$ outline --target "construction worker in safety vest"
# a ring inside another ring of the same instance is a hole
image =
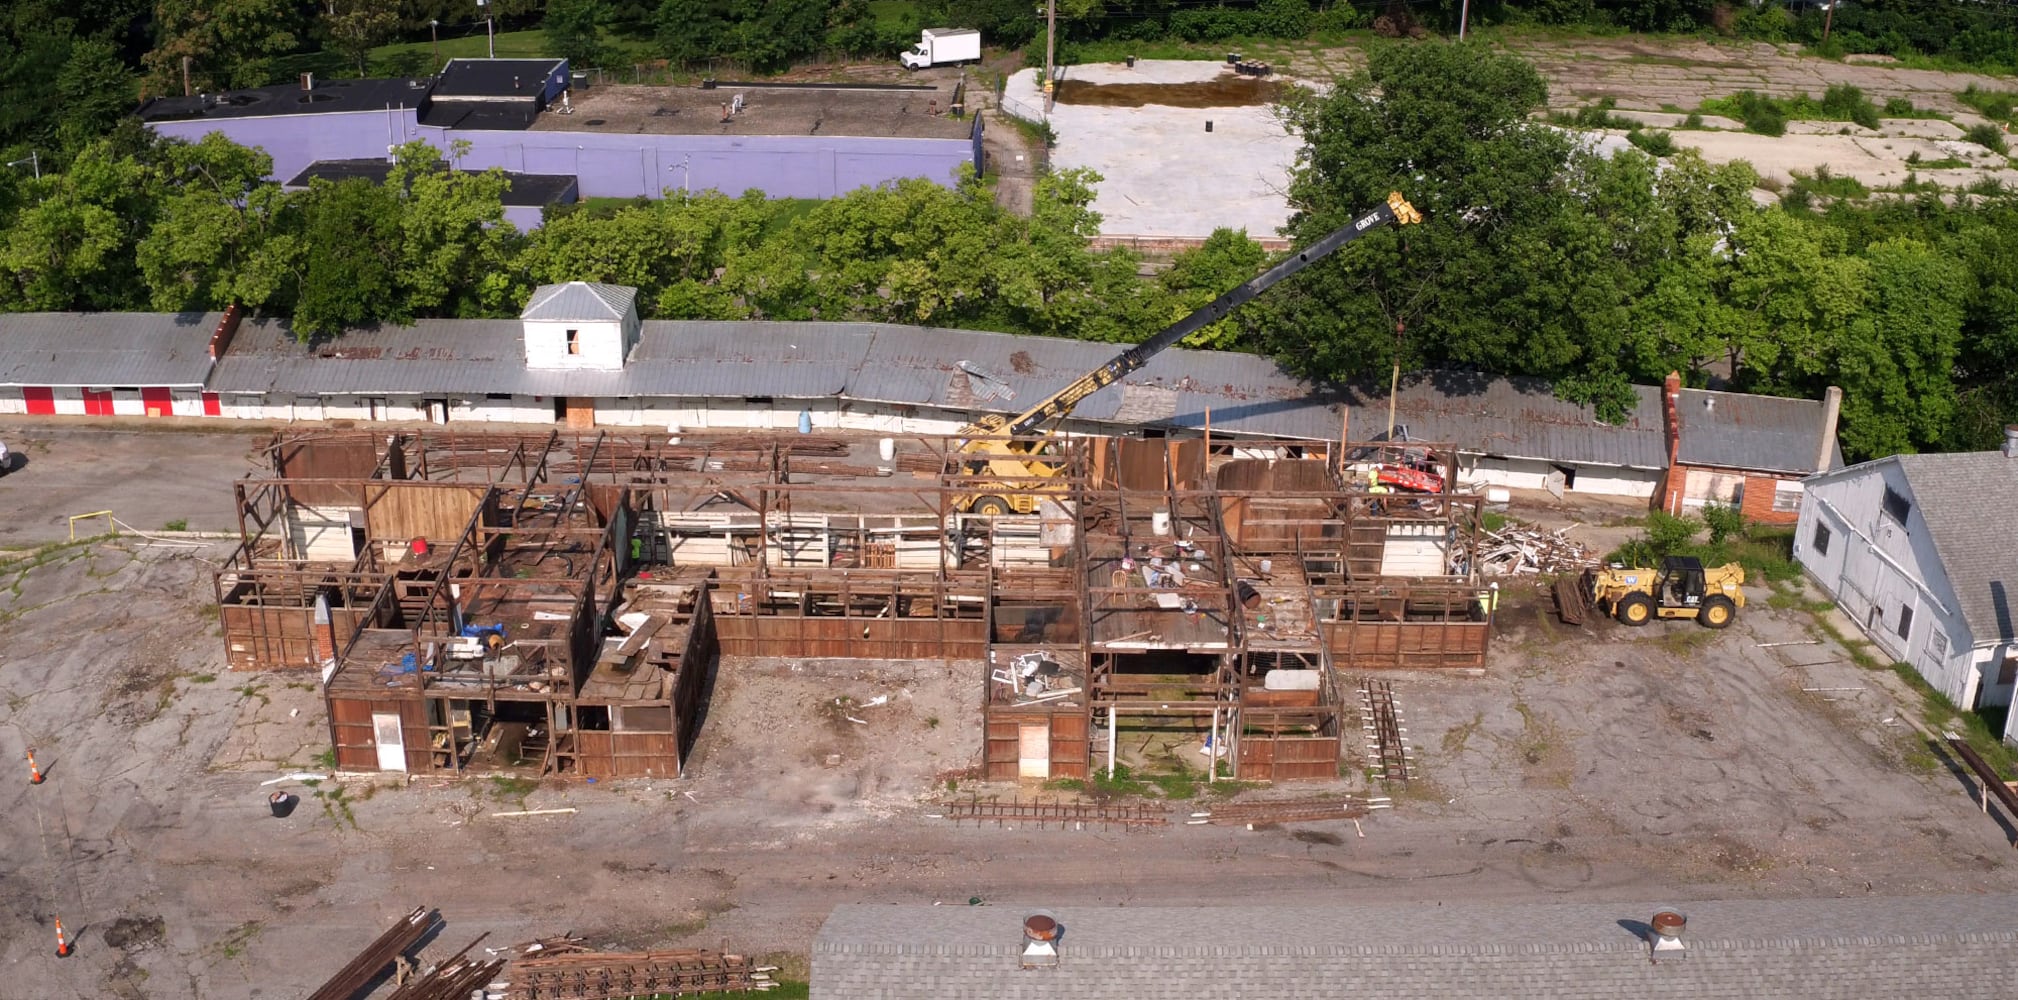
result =
[[[1486,591],[1482,591],[1476,599],[1474,615],[1477,621],[1490,621],[1496,612],[1499,596],[1499,586],[1497,582],[1492,582]]]

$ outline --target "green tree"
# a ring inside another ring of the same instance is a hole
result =
[[[371,50],[392,36],[399,26],[399,5],[397,0],[329,0],[321,16],[332,47],[342,54],[356,67],[360,78],[368,76],[368,63]]]
[[[283,0],[155,0],[156,46],[143,57],[149,91],[156,94],[175,94],[183,91],[183,58],[189,59],[189,85],[193,92],[264,85],[270,77],[272,59],[297,47],[292,5]]]
[[[302,199],[300,210],[301,263],[295,276],[297,291],[293,313],[293,330],[300,339],[336,335],[353,328],[384,322],[407,322],[412,316],[397,285],[403,236],[401,203],[393,190],[365,180],[347,180],[335,183],[316,181]]]
[[[1199,247],[1178,253],[1168,268],[1159,275],[1159,283],[1168,294],[1164,308],[1172,323],[1258,275],[1267,257],[1260,244],[1249,238],[1245,231],[1222,228],[1214,231]],[[1240,332],[1235,320],[1228,318],[1213,324],[1186,338],[1183,346],[1206,349],[1231,349],[1239,346]]]
[[[1830,352],[1828,374],[1843,390],[1841,445],[1852,460],[1925,449],[1946,439],[1955,408],[1953,373],[1969,289],[1967,268],[1922,241],[1895,238],[1870,245],[1861,256],[1868,266],[1868,296]]]
[[[85,38],[71,45],[69,57],[55,79],[55,90],[59,100],[56,116],[56,139],[63,150],[73,153],[110,130],[114,124],[135,109],[135,76],[110,42]]]
[[[599,26],[609,12],[601,0],[548,0],[545,17],[542,23],[549,44],[558,55],[569,60],[571,65],[579,69],[598,64],[601,48]]]
[[[492,278],[508,281],[522,236],[503,217],[503,197],[511,183],[500,169],[477,173],[452,170],[434,147],[418,140],[400,147],[385,186],[405,203],[399,214],[400,236],[396,282],[408,313],[431,316],[480,316],[492,313]],[[459,143],[452,155],[462,154],[467,143]]]
[[[1300,246],[1313,242],[1401,191],[1423,212],[1424,224],[1375,232],[1272,292],[1241,321],[1258,334],[1257,342],[1291,370],[1318,378],[1347,379],[1401,364],[1405,369],[1454,364],[1549,375],[1568,374],[1585,358],[1585,326],[1615,322],[1616,298],[1602,278],[1616,271],[1600,238],[1609,226],[1581,218],[1585,205],[1565,179],[1574,152],[1570,136],[1529,119],[1547,94],[1541,77],[1525,61],[1475,45],[1380,45],[1371,51],[1366,69],[1340,81],[1329,96],[1290,106],[1286,121],[1306,142],[1288,191],[1294,213],[1286,230]]]
[[[153,308],[161,310],[219,310],[234,301],[256,309],[276,300],[290,284],[301,242],[284,227],[288,199],[277,185],[264,180],[272,168],[271,157],[260,150],[238,146],[215,132],[196,143],[168,142],[160,150],[161,161],[155,169],[164,190],[158,204],[158,219],[137,246],[136,259]]]
[[[730,33],[724,0],[662,0],[654,17],[655,36],[660,51],[676,66],[683,68],[695,68],[723,52],[722,40]]]

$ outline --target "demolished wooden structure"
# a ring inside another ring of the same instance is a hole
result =
[[[1034,514],[984,517],[960,509],[984,483],[964,472],[956,440],[911,437],[889,442],[758,436],[709,440],[555,431],[543,434],[329,432],[279,436],[268,450],[273,474],[237,483],[241,543],[216,577],[220,611],[234,668],[321,670],[338,769],[438,774],[499,773],[589,778],[678,776],[690,754],[708,680],[721,655],[982,662],[983,775],[990,780],[1088,778],[1120,763],[1122,729],[1193,741],[1205,777],[1273,781],[1337,777],[1356,706],[1340,693],[1339,669],[1482,666],[1489,624],[1476,568],[1479,502],[1470,496],[1376,494],[1354,488],[1337,462],[1184,440],[1048,439],[1058,475],[1008,486],[1041,494]]]

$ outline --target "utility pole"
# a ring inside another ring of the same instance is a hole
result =
[[[488,58],[495,59],[494,24],[494,19],[487,0],[477,0],[477,5],[485,10],[486,16],[486,29],[488,52]]]
[[[430,24],[432,55],[432,63],[436,71],[439,72],[440,64],[438,42],[438,19],[430,19]]]
[[[11,168],[25,163],[31,165],[35,179],[39,181],[40,177],[39,164],[39,151],[31,149],[31,157],[10,161],[6,165]]]
[[[1828,40],[1833,17],[1833,12],[1834,8],[1840,0],[1832,0],[1825,6],[1825,21],[1824,28],[1821,39],[1824,43]]]
[[[191,57],[185,55],[180,60],[181,68],[182,82],[184,90],[184,97],[191,96],[190,73]]]
[[[1466,31],[1468,19],[1468,12],[1469,0],[1462,0],[1461,7],[1460,27],[1458,37],[1458,41],[1463,41],[1466,36]]]
[[[1047,35],[1043,89],[1045,100],[1045,111],[1048,115],[1053,105],[1054,80],[1055,76],[1054,63],[1056,19],[1056,0],[1047,0]]]

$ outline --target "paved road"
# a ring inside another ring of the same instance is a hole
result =
[[[70,515],[109,509],[123,522],[141,531],[155,530],[182,519],[190,530],[235,530],[231,482],[253,470],[252,452],[272,431],[262,426],[171,423],[112,423],[82,419],[71,421],[0,417],[0,438],[13,456],[10,470],[0,480],[0,548],[30,546],[68,538]]]

